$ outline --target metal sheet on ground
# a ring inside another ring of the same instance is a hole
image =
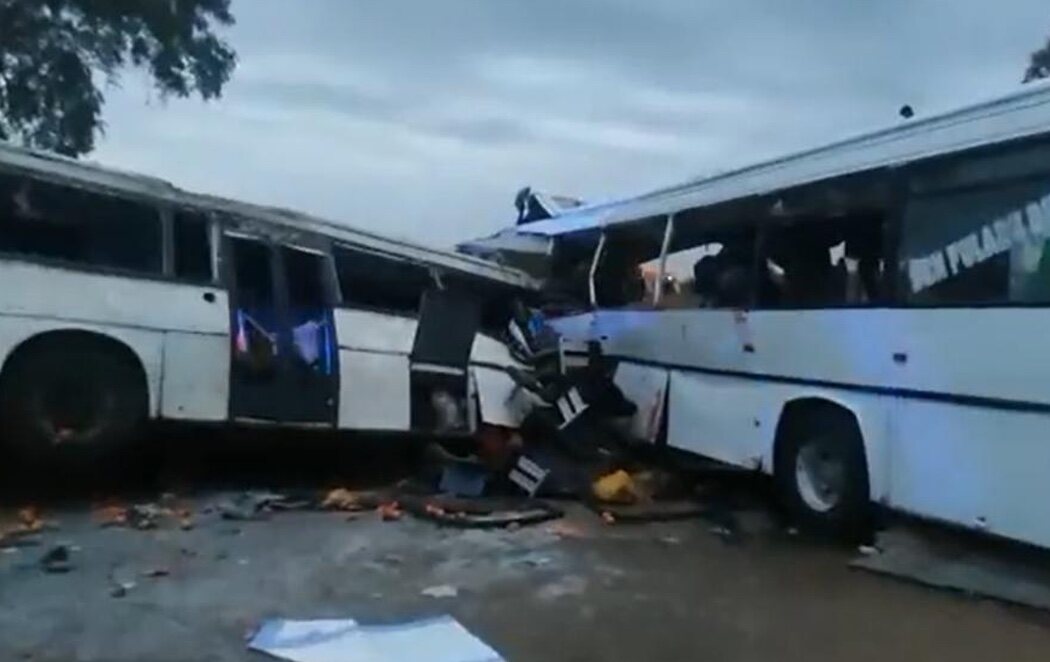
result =
[[[291,621],[277,620],[266,622],[249,642],[249,648],[292,662],[407,662],[424,659],[434,662],[500,662],[503,658],[449,615],[436,618],[395,625],[375,626],[360,626],[353,620]]]
[[[849,566],[916,582],[931,587],[954,590],[1050,611],[1050,566],[1046,552],[1017,546],[999,541],[979,540],[957,532],[927,530],[916,527],[903,527],[888,530],[879,534],[876,546],[881,552],[854,559]]]

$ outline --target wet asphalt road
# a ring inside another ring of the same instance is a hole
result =
[[[846,568],[852,551],[791,536],[758,510],[740,515],[745,537],[727,542],[702,521],[609,526],[576,506],[560,523],[497,531],[450,530],[409,518],[383,523],[372,512],[350,519],[343,513],[287,512],[259,521],[225,521],[210,507],[249,487],[281,490],[389,482],[419,458],[413,447],[393,439],[207,434],[168,431],[159,436],[160,453],[95,464],[87,473],[68,467],[7,476],[1,517],[11,518],[16,507],[34,503],[58,528],[41,534],[41,545],[0,553],[0,660],[262,660],[245,649],[244,636],[264,618],[352,617],[362,622],[392,622],[449,612],[511,661],[755,660],[1044,660],[1050,647],[1050,618],[1041,613],[917,587]],[[133,502],[153,499],[169,490],[195,515],[195,528],[183,531],[172,521],[151,532],[98,527],[89,506],[105,499]],[[73,569],[65,574],[42,573],[36,559],[58,542],[71,546]],[[457,588],[457,597],[437,599],[420,594],[427,587],[446,584]],[[112,596],[115,582],[131,586],[123,597]],[[160,568],[166,576],[147,577]]]

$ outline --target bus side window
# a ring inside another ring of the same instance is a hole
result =
[[[0,251],[45,259],[55,259],[85,265],[138,272],[159,274],[162,270],[162,230],[158,210],[151,206],[108,195],[11,175],[0,175]]]
[[[174,243],[174,275],[180,279],[193,282],[206,283],[212,281],[211,259],[208,217],[204,214],[179,210],[174,215],[173,239]]]
[[[665,218],[660,223],[644,224],[625,230],[610,231],[595,272],[595,292],[597,305],[601,308],[651,308],[654,304],[660,254]]]
[[[956,305],[1010,303],[1050,303],[1050,259],[1047,255],[1047,242],[1050,238],[1050,184],[1038,179],[1007,182],[994,187],[973,188],[914,197],[908,204],[901,229],[901,256],[898,280],[899,291],[906,302],[924,305]]]
[[[333,251],[343,306],[402,314],[418,315],[423,292],[432,286],[433,280],[427,267],[396,258],[341,246],[334,246]]]
[[[759,307],[817,307],[862,306],[877,303],[882,299],[885,264],[883,233],[885,215],[881,212],[867,211],[846,214],[832,218],[809,216],[789,220],[769,227],[765,235],[763,285],[759,291]]]
[[[658,306],[662,309],[732,308],[746,308],[752,304],[754,291],[755,235],[753,227],[746,225],[715,231],[701,226],[684,215],[676,219],[664,266],[661,300]],[[659,259],[653,262],[658,268]]]

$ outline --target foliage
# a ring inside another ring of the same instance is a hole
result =
[[[1024,76],[1023,82],[1026,83],[1036,80],[1050,77],[1050,39],[1043,48],[1031,54],[1029,67],[1027,69]]]
[[[233,25],[234,19],[229,10],[230,0],[0,0],[0,139],[19,139],[26,144],[76,157],[93,150],[96,133],[102,131],[103,84],[119,85],[120,73],[127,66],[147,69],[161,97],[186,97],[196,93],[205,100],[219,97],[237,62],[232,48],[215,34],[214,27]]]

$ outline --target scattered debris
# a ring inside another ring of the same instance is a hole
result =
[[[459,593],[458,589],[454,586],[445,584],[447,585],[439,585],[428,587],[422,590],[421,594],[425,596],[437,599],[448,598],[453,598],[457,597]]]
[[[24,547],[40,545],[40,540],[36,535],[46,530],[54,530],[58,528],[56,523],[43,520],[37,509],[31,506],[18,510],[13,521],[0,522],[0,544],[7,547]]]
[[[397,501],[394,501],[381,504],[377,507],[377,511],[382,521],[395,521],[401,519],[403,512],[400,507],[400,505]]]
[[[93,518],[100,527],[123,527],[128,525],[128,509],[123,506],[110,504],[95,508],[92,514]]]
[[[540,600],[547,601],[555,601],[565,597],[576,596],[582,595],[586,592],[588,585],[587,579],[578,575],[570,575],[544,585],[537,591],[536,595]]]
[[[109,503],[95,508],[92,515],[97,524],[102,528],[115,527],[125,527],[140,530],[152,530],[157,528],[163,519],[174,519],[180,528],[186,530],[193,527],[193,513],[189,508],[172,506],[175,499],[174,495],[166,492],[160,499],[167,505],[159,506],[153,503],[146,503],[127,506],[115,503]]]
[[[217,507],[221,517],[226,520],[246,521],[266,519],[271,511],[275,509],[280,509],[279,505],[287,500],[283,495],[270,492],[245,492],[219,503]]]
[[[546,567],[552,563],[552,559],[548,556],[533,553],[529,553],[515,561],[516,564],[525,565],[534,568]]]
[[[163,509],[152,503],[136,504],[127,509],[127,513],[126,520],[129,527],[141,530],[151,530],[157,528],[159,519],[168,513],[167,509]]]
[[[550,471],[542,467],[537,463],[524,455],[520,455],[514,467],[509,474],[509,479],[531,497],[536,495],[550,474]]]
[[[56,545],[49,550],[40,558],[39,565],[43,571],[52,574],[69,572],[74,567],[71,560],[70,549],[68,545]]]
[[[577,524],[567,520],[561,520],[554,523],[547,527],[546,531],[551,534],[563,539],[567,538],[574,539],[583,539],[591,536],[586,532]]]
[[[480,497],[484,492],[488,481],[489,473],[483,465],[460,462],[447,464],[443,469],[439,486],[440,491],[447,494],[464,497]]]
[[[116,581],[111,575],[110,580],[112,585],[110,591],[110,596],[116,598],[124,598],[131,590],[135,588],[137,584],[133,581]]]
[[[143,571],[141,575],[146,578],[161,578],[170,576],[171,573],[169,569],[164,567],[158,567]]]
[[[415,516],[435,522],[442,525],[464,528],[508,528],[513,525],[520,527],[559,518],[564,514],[561,510],[545,502],[533,499],[506,499],[494,498],[482,500],[458,499],[451,497],[434,497],[425,499],[405,499],[404,507]]]
[[[592,484],[592,492],[595,498],[604,503],[632,504],[639,501],[639,494],[631,475],[622,469],[603,476]]]
[[[352,512],[370,509],[372,506],[365,505],[362,501],[361,494],[344,488],[337,488],[328,492],[321,503],[321,507],[325,509],[339,510]]]
[[[363,626],[351,619],[306,621],[273,620],[265,622],[248,642],[248,648],[290,662],[318,662],[324,660],[367,660],[377,662],[415,662],[422,658],[430,662],[501,662],[503,658],[494,650],[472,634],[450,615],[395,625]]]

